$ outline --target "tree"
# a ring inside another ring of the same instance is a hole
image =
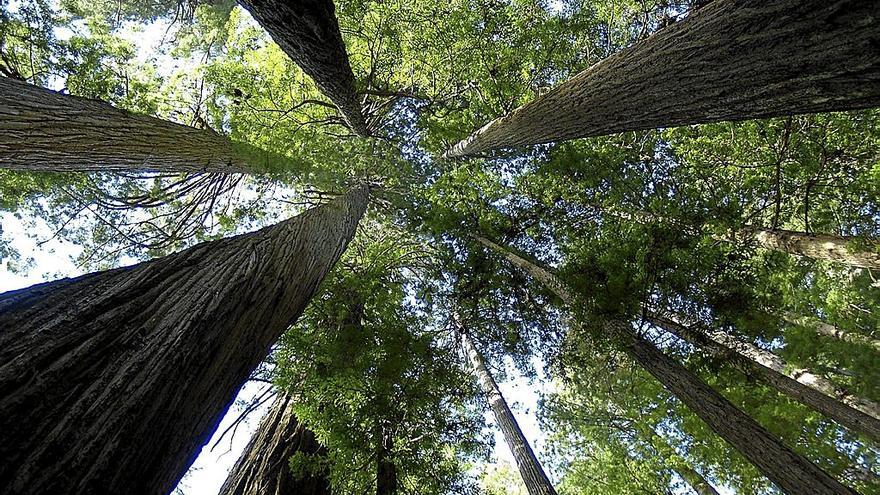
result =
[[[808,328],[821,335],[833,338],[850,343],[863,345],[874,349],[880,352],[880,340],[875,339],[859,334],[844,331],[834,326],[815,318],[800,316],[787,312],[782,317],[786,322]]]
[[[365,136],[370,135],[356,92],[354,76],[350,67],[348,57],[335,14],[335,7],[332,0],[305,0],[294,3],[271,0],[242,0],[241,3],[266,30],[287,55],[302,68],[304,72],[314,79],[321,91],[330,98],[344,116],[350,127],[357,134]]]
[[[801,232],[778,229],[745,228],[736,232],[736,236],[754,240],[760,247],[815,259],[832,261],[842,263],[850,266],[876,269],[880,268],[880,243],[842,236]],[[858,244],[866,244],[864,247]]]
[[[874,107],[880,103],[880,86],[876,83],[880,60],[872,46],[880,28],[874,20],[880,12],[877,5],[856,0],[818,1],[781,0],[770,3],[759,0],[723,0],[711,2],[680,22],[675,23],[643,41],[604,60],[529,103],[489,123],[445,152],[447,157],[465,156],[496,148],[518,146],[629,131],[722,121]]]
[[[220,491],[220,495],[257,495],[264,494],[287,495],[330,495],[330,484],[328,479],[320,473],[293,473],[290,467],[290,458],[298,452],[306,456],[326,457],[326,448],[319,443],[314,434],[296,419],[291,406],[296,397],[289,393],[282,393],[275,401],[270,410],[261,421],[257,430],[245,449],[233,467]]]
[[[737,408],[695,375],[669,357],[638,333],[628,321],[620,319],[608,319],[603,326],[603,331],[610,337],[629,355],[691,409],[717,433],[745,456],[772,481],[786,493],[805,493],[852,494],[857,493],[831,477],[820,468],[781,443],[755,421]],[[476,236],[477,240],[532,276],[554,293],[570,308],[577,308],[577,298],[566,283],[547,270],[517,255],[484,237]]]
[[[115,108],[103,102],[67,95],[4,77],[0,81],[0,168],[34,171],[101,171],[146,170],[173,172],[261,173],[282,170],[290,160],[242,143],[237,143],[208,129],[198,129],[143,115],[139,115]]]
[[[0,485],[9,493],[43,493],[56,490],[127,493],[168,493],[207,440],[235,393],[283,331],[296,320],[331,267],[346,248],[368,203],[368,187],[357,187],[343,197],[274,226],[256,232],[202,244],[176,254],[137,265],[41,284],[0,295],[0,425],[6,432],[0,452],[6,461],[0,468]]]
[[[497,424],[502,431],[509,448],[514,458],[529,495],[555,495],[556,491],[545,473],[498,387],[482,356],[472,341],[467,331],[459,324],[457,330],[464,354],[470,363],[496,419]]]

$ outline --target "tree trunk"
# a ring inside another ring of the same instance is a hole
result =
[[[790,369],[784,360],[775,354],[748,342],[743,341],[723,331],[704,328],[658,312],[648,311],[647,316],[648,321],[728,361],[745,374],[760,380],[788,397],[817,411],[852,430],[863,434],[880,444],[880,404],[850,394],[827,379],[813,373],[808,369]]]
[[[843,331],[836,327],[822,321],[817,318],[805,317],[801,317],[787,312],[783,314],[783,319],[787,322],[791,324],[805,327],[814,331],[818,334],[837,339],[845,342],[863,345],[871,347],[877,351],[880,351],[880,340],[875,339],[861,334]]]
[[[715,431],[753,464],[784,492],[794,495],[807,494],[820,494],[853,495],[855,491],[844,486],[810,461],[790,449],[775,438],[753,419],[740,410],[696,376],[639,335],[629,322],[621,320],[608,320],[604,327],[605,332],[619,343],[621,348]],[[578,308],[577,299],[569,287],[554,274],[540,266],[521,257],[484,237],[475,236],[478,241],[501,255],[547,286],[552,291],[570,308]]]
[[[763,118],[796,114],[869,108],[880,104],[880,2],[857,0],[715,0],[684,19],[600,62],[533,101],[493,121],[450,149],[445,156],[462,156],[498,148],[542,143],[631,131],[722,121]]]
[[[880,269],[880,242],[874,241],[868,241],[858,238],[783,230],[777,230],[754,228],[744,228],[736,232],[737,237],[752,239],[760,246],[766,249],[784,252],[794,255],[820,260],[832,261],[856,267]],[[870,248],[864,249],[856,246],[861,242],[869,242]]]
[[[108,493],[146,494],[169,493],[197,455],[241,386],[278,338],[299,316],[319,285],[346,247],[367,205],[369,190],[360,186],[341,198],[271,227],[240,236],[203,243],[176,254],[140,264],[37,285],[0,295],[0,452],[0,492],[11,494],[77,493],[99,494]]]
[[[281,49],[313,79],[318,87],[338,108],[353,131],[359,135],[368,137],[369,133],[355,89],[355,80],[341,35],[332,0],[240,0],[241,4],[268,33]]]
[[[163,172],[195,172],[262,173],[290,168],[290,160],[229,139],[210,130],[199,129],[115,108],[104,102],[63,94],[9,78],[0,77],[0,168],[30,171],[98,171],[151,170]]]
[[[670,464],[670,468],[675,472],[699,495],[720,495],[716,489],[698,472],[676,453],[673,447],[662,437],[651,428],[648,427],[644,433],[652,447]]]
[[[377,495],[396,495],[398,490],[398,485],[397,470],[392,458],[393,446],[393,433],[388,423],[384,423],[377,428],[378,432],[377,437],[379,444],[377,450]]]
[[[529,495],[556,495],[556,492],[535,455],[486,365],[482,356],[476,348],[464,328],[458,328],[464,352],[469,360],[483,391],[486,395],[497,422],[513,455],[522,478],[527,488]]]
[[[310,455],[327,456],[326,448],[319,443],[312,432],[298,422],[292,410],[293,400],[291,394],[285,393],[278,397],[269,412],[261,421],[258,429],[231,471],[220,491],[220,495],[327,495],[331,494],[329,479],[325,476],[308,475],[301,477],[295,477],[289,466],[289,459],[298,452]]]

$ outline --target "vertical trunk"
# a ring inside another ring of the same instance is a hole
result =
[[[618,342],[621,348],[704,421],[719,435],[743,455],[783,491],[790,494],[819,494],[852,495],[856,492],[844,486],[807,459],[794,452],[775,438],[753,419],[737,408],[695,375],[666,355],[638,334],[629,322],[620,320],[608,320],[604,328],[607,334]],[[567,285],[554,274],[540,266],[527,260],[483,237],[476,236],[478,241],[501,255],[543,283],[571,308],[577,308],[577,299]]]
[[[379,442],[377,450],[377,495],[396,495],[398,487],[397,470],[392,458],[393,446],[393,432],[387,423],[384,423],[377,428],[377,438]]]
[[[753,239],[758,245],[764,248],[819,260],[833,261],[856,267],[880,269],[880,242],[870,240],[870,248],[866,249],[856,246],[860,242],[868,242],[863,239],[825,234],[814,234],[794,231],[751,228],[746,228],[737,232],[737,236]]]
[[[792,369],[778,356],[751,343],[743,341],[723,331],[707,329],[658,312],[648,312],[647,317],[650,322],[728,361],[746,374],[760,380],[785,395],[823,414],[844,426],[880,442],[880,404],[850,394],[829,380],[806,369]]]
[[[536,457],[486,365],[482,356],[476,348],[465,330],[460,327],[459,332],[464,352],[469,360],[489,403],[498,424],[513,455],[522,478],[527,488],[529,495],[556,495],[556,492]]]
[[[661,30],[647,39],[604,60],[529,103],[486,125],[448,151],[447,156],[463,156],[497,148],[542,143],[621,132],[713,122],[873,107],[880,104],[880,52],[876,48],[880,35],[880,2],[856,0],[715,0],[685,19]]]
[[[355,80],[341,35],[332,0],[297,0],[291,1],[269,0],[240,0],[241,4],[270,35],[280,48],[312,78],[320,90],[336,105],[354,132],[363,136],[370,135],[355,91]]]
[[[670,464],[670,468],[674,471],[699,495],[720,495],[716,489],[698,472],[682,459],[678,455],[665,439],[658,434],[651,428],[646,428],[645,436],[647,436],[650,444]]]
[[[194,128],[122,110],[100,101],[66,95],[5,77],[0,77],[0,168],[34,171],[113,171],[137,169],[170,172],[202,172],[257,173],[282,169],[288,163],[286,159],[231,140],[212,131]]]
[[[814,331],[818,334],[837,339],[845,342],[863,345],[870,347],[880,352],[880,340],[856,333],[847,332],[822,321],[817,318],[807,317],[802,317],[786,312],[782,316],[785,321],[791,324],[805,327]]]
[[[200,244],[184,251],[141,264],[38,285],[0,295],[0,452],[0,492],[14,494],[73,493],[166,494],[178,481],[214,429],[239,388],[278,338],[298,317],[353,235],[368,202],[368,188],[360,187],[333,202],[257,232]]]
[[[261,421],[257,431],[232,469],[220,491],[220,495],[330,495],[330,482],[326,476],[314,475],[295,477],[289,466],[289,459],[298,452],[310,455],[326,456],[326,448],[319,443],[312,432],[298,422],[292,410],[293,399],[290,393],[283,393],[275,402],[269,412]]]

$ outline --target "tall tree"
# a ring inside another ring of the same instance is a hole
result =
[[[880,242],[850,237],[775,229],[745,228],[737,231],[735,236],[753,240],[760,246],[764,248],[819,260],[833,261],[856,267],[880,269]],[[859,246],[859,243],[868,243],[867,247]]]
[[[119,109],[100,101],[63,94],[9,78],[0,77],[0,168],[35,171],[97,171],[150,170],[168,172],[205,172],[256,173],[280,170],[286,166],[286,159],[243,143],[235,142],[209,129],[199,129]]]
[[[864,345],[880,351],[880,341],[864,335],[845,331],[816,318],[803,316],[798,316],[787,311],[782,317],[787,322],[794,325],[798,325],[812,330],[817,334],[837,339],[845,342]]]
[[[286,2],[275,0],[240,0],[242,4],[271,36],[281,49],[313,79],[318,87],[338,108],[354,132],[365,137],[370,134],[356,93],[355,80],[341,35],[332,0],[304,0],[293,2]]]
[[[781,443],[754,420],[735,406],[695,375],[679,364],[638,333],[629,321],[613,318],[606,320],[602,329],[630,356],[692,410],[718,434],[737,449],[765,475],[785,492],[793,494],[805,493],[851,495],[856,492],[837,481],[813,463]],[[573,290],[560,278],[546,269],[481,236],[476,236],[479,242],[500,255],[533,277],[555,294],[570,308],[576,308],[578,299]]]
[[[330,482],[326,476],[310,473],[296,474],[291,471],[289,460],[297,451],[308,456],[326,456],[326,448],[317,441],[315,434],[298,421],[292,409],[294,395],[289,393],[282,393],[275,401],[270,410],[261,421],[256,432],[233,467],[220,491],[220,495],[260,495],[264,494],[285,495],[330,495]]]
[[[5,493],[22,494],[56,492],[125,493],[168,493],[198,453],[239,388],[281,334],[298,318],[323,279],[347,246],[368,204],[369,188],[358,187],[334,201],[276,225],[252,233],[205,243],[163,258],[131,266],[38,285],[0,295],[0,425],[5,436],[0,448],[0,485]]]
[[[376,439],[378,443],[376,452],[377,466],[376,495],[396,495],[398,492],[398,478],[397,469],[393,459],[393,453],[394,439],[392,426],[389,422],[383,421],[377,427]]]
[[[872,107],[880,103],[880,56],[874,48],[880,36],[880,4],[858,0],[773,0],[716,0],[649,38],[602,61],[536,99],[491,122],[447,151],[446,157],[463,156],[502,147],[536,144],[582,137],[682,125]]]
[[[522,478],[530,495],[555,495],[556,492],[518,424],[482,356],[472,341],[467,331],[459,324],[457,329],[464,353],[470,363],[491,408],[516,463]]]
[[[850,394],[829,380],[807,369],[791,369],[784,360],[775,354],[720,330],[708,329],[676,317],[650,311],[646,314],[649,322],[723,358],[748,375],[757,378],[789,397],[808,406],[847,427],[880,442],[880,406],[872,401]]]

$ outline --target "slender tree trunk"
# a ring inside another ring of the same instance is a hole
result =
[[[651,323],[723,358],[748,375],[760,380],[788,397],[821,413],[853,431],[859,432],[880,443],[880,405],[869,400],[852,395],[824,377],[814,374],[808,369],[791,369],[782,358],[751,343],[743,341],[725,332],[702,327],[665,314],[649,311],[646,317]]]
[[[320,90],[336,105],[354,132],[365,137],[370,134],[355,90],[355,80],[341,35],[332,0],[240,0],[241,5],[246,8],[257,21],[271,36],[281,49],[313,79]]]
[[[654,431],[653,428],[648,427],[644,433],[652,447],[666,460],[672,470],[678,474],[698,495],[720,495],[716,489],[698,472],[683,459],[680,458],[671,445],[661,436]]]
[[[232,469],[220,491],[220,495],[330,495],[330,481],[326,476],[314,475],[296,477],[289,467],[289,460],[294,454],[301,452],[305,454],[326,457],[326,448],[319,443],[313,433],[298,422],[292,410],[293,398],[290,393],[284,393],[276,399],[267,415],[261,420],[259,427]]]
[[[880,242],[874,241],[868,241],[859,238],[801,232],[777,229],[744,228],[736,232],[736,237],[752,239],[760,246],[764,248],[819,260],[833,261],[852,266],[858,267],[880,269]],[[870,248],[866,249],[859,247],[858,243],[869,242]]]
[[[804,327],[812,330],[821,335],[834,338],[845,342],[864,345],[880,351],[880,340],[875,339],[861,334],[844,331],[817,318],[798,316],[788,312],[783,314],[783,319],[790,324]]]
[[[529,495],[556,495],[556,492],[529,444],[485,363],[483,358],[475,346],[464,328],[458,328],[464,352],[470,363],[493,412],[497,422],[513,455],[522,478],[527,488]]]
[[[113,493],[142,494],[169,493],[212,433],[239,388],[279,336],[296,320],[351,238],[368,202],[368,188],[360,187],[334,201],[276,225],[252,233],[200,244],[184,251],[149,262],[38,285],[0,295],[0,457],[0,492],[11,494]]]
[[[0,168],[31,171],[96,171],[151,170],[166,172],[198,172],[261,173],[299,166],[284,158],[229,139],[210,130],[199,129],[115,108],[104,102],[63,94],[9,78],[0,77]]]
[[[727,400],[703,381],[638,334],[629,322],[621,320],[607,320],[604,327],[606,333],[618,342],[621,348],[704,421],[719,435],[743,455],[783,491],[793,495],[808,494],[853,494],[857,492],[840,483],[814,464],[787,447],[775,438],[754,420]],[[578,308],[577,299],[570,287],[548,270],[481,236],[475,236],[478,241],[495,251],[545,285],[571,308]]]
[[[533,101],[493,121],[450,149],[445,156],[462,156],[498,148],[541,143],[630,131],[713,122],[874,107],[880,104],[880,50],[876,49],[880,34],[880,2],[862,0],[715,0],[686,18],[662,30],[643,41],[605,59]]]
[[[379,444],[377,450],[377,495],[396,495],[398,491],[398,483],[397,470],[392,458],[393,446],[393,432],[388,424],[384,423],[377,428]]]

